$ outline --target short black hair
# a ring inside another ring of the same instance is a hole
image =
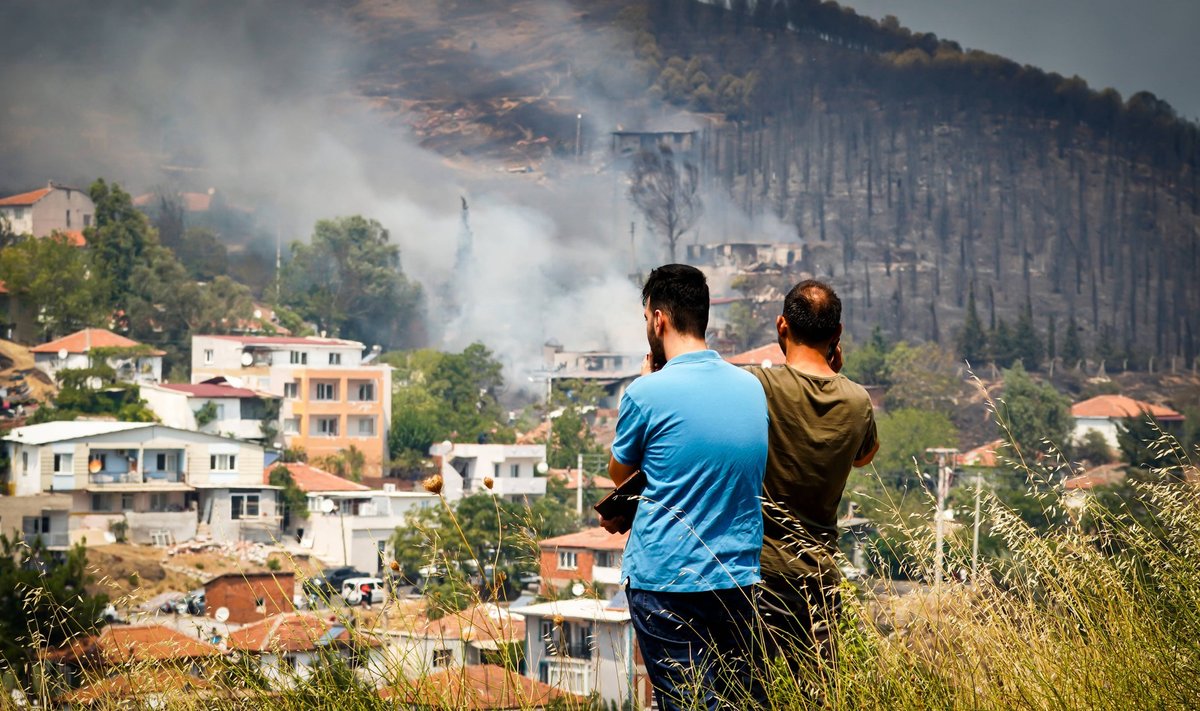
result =
[[[810,345],[826,343],[836,336],[841,320],[841,302],[835,291],[828,284],[815,280],[805,280],[796,285],[787,295],[784,302],[783,315],[791,334],[791,338],[800,343]]]
[[[660,310],[669,315],[672,324],[679,333],[703,339],[707,328],[710,302],[709,291],[705,275],[698,268],[683,264],[667,264],[652,270],[642,289],[642,304],[653,310]]]

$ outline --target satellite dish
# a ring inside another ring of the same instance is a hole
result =
[[[261,309],[255,309],[253,313],[254,318],[257,319],[261,319],[263,315],[263,313]]]
[[[760,365],[765,369],[769,369],[774,365],[770,359],[764,359]]]
[[[572,585],[571,590],[572,594],[576,597],[579,597],[583,595],[585,591],[585,586],[581,582],[577,582]]]
[[[230,612],[227,607],[222,606],[217,609],[214,614],[214,619],[218,622],[223,623],[228,621],[230,616]]]
[[[335,508],[335,503],[330,499],[323,499],[320,506],[322,512],[328,514],[333,512]]]
[[[241,364],[247,367],[252,365],[254,361],[254,357],[251,353],[247,351],[242,353],[241,360]]]
[[[97,459],[94,459],[89,462],[88,467],[88,471],[93,474],[97,473],[101,470],[102,466],[101,461]]]
[[[57,355],[60,360],[66,360],[69,355],[67,348],[63,348],[58,350]]]
[[[536,466],[536,471],[540,474],[545,474],[548,470],[548,464],[544,461],[540,461]]]

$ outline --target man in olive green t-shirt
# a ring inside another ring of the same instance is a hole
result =
[[[762,594],[759,606],[771,646],[796,668],[813,652],[830,655],[829,638],[840,604],[837,588],[840,576],[834,557],[838,536],[836,523],[838,508],[851,467],[868,465],[879,446],[871,401],[865,389],[840,374],[841,303],[832,287],[810,279],[795,286],[785,298],[783,313],[775,322],[787,364],[770,368],[748,368],[760,381],[767,397],[769,420],[769,447],[764,483],[764,542],[761,558]]]

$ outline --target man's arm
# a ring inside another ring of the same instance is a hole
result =
[[[617,486],[621,485],[632,476],[638,470],[638,466],[623,464],[610,455],[610,461],[608,465],[608,473],[609,477]]]
[[[853,461],[853,466],[858,467],[863,467],[868,465],[873,459],[879,448],[879,442],[877,439],[868,453]]]

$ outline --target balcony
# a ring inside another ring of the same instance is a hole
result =
[[[591,694],[594,690],[594,679],[592,665],[587,659],[570,658],[549,656],[541,662],[541,681],[558,689],[583,696]]]
[[[132,486],[181,485],[185,479],[183,472],[183,452],[179,450],[145,450],[140,461],[135,450],[94,450],[89,454],[88,469],[88,488],[102,488],[127,489]]]
[[[594,566],[592,570],[593,572],[593,582],[600,584],[614,585],[618,585],[622,582],[621,577],[621,569],[619,568],[600,566]]]

